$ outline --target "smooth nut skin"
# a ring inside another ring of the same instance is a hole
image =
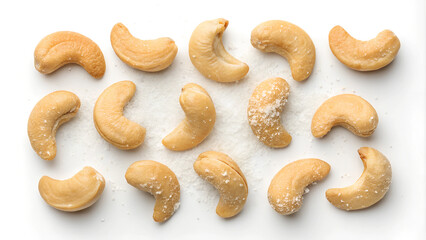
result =
[[[290,65],[293,79],[297,81],[303,81],[309,77],[313,70],[315,62],[315,47],[310,37],[304,30],[293,24],[285,21],[277,20],[273,20],[262,23],[252,30],[251,37],[251,43],[255,48],[265,52],[273,52],[278,54],[287,59]]]
[[[283,78],[271,78],[260,83],[255,89],[249,101],[248,111],[247,109],[249,123],[253,132],[259,140],[269,147],[278,148],[282,148],[288,146],[290,143],[292,138],[281,124],[280,115],[288,98],[289,92],[289,85]]]
[[[248,193],[248,187],[247,182],[241,170],[238,166],[228,155],[219,152],[209,151],[199,155],[193,166],[197,174],[203,179],[207,181],[215,187],[219,191],[220,199],[216,209],[216,214],[223,218],[229,218],[238,214],[244,208]]]
[[[382,199],[385,195],[390,187],[392,175],[391,165],[387,158],[381,153],[375,149],[367,147],[363,147],[357,150],[364,165],[364,170],[361,176],[353,185],[343,188],[338,188],[328,189],[326,192],[326,197],[331,204],[338,208],[349,211],[352,210],[357,210],[367,208],[373,205]]]
[[[171,65],[176,56],[178,49],[175,43],[172,39],[165,37],[152,40],[142,40],[134,37],[122,23],[117,23],[113,28],[110,35],[111,44],[118,57],[125,63],[133,68],[148,72],[157,72],[165,69]]]
[[[331,50],[338,60],[350,68],[359,71],[373,71],[382,68],[391,63],[398,53],[400,46],[400,42],[396,35],[391,30],[385,30],[379,33],[376,38],[366,41],[361,41],[354,38],[340,26],[336,26],[329,32],[329,44]]]
[[[136,85],[130,81],[121,81],[113,84],[103,91],[103,92],[99,97],[96,102],[93,115],[95,126],[101,136],[107,141],[120,149],[127,150],[136,148],[142,144],[144,140],[146,132],[145,128],[134,122],[124,117],[123,112],[124,107],[128,103],[135,93],[136,89]]]
[[[316,159],[303,159],[288,164],[284,167],[275,175],[270,184],[268,191],[268,200],[274,210],[283,215],[289,215],[295,213],[301,208],[302,204],[304,191],[307,186],[312,183],[321,180],[327,176],[330,170],[330,165],[322,160]]]
[[[313,117],[311,127],[311,131],[314,137],[321,138],[327,134],[333,126],[342,126],[346,128],[356,135],[363,137],[367,137],[373,134],[378,124],[379,119],[377,113],[372,105],[362,98],[356,95],[350,94],[343,94],[332,97],[327,100],[318,108]]]
[[[154,209],[153,218],[155,222],[163,222],[170,218],[178,208],[180,203],[180,186],[175,174],[166,166],[158,162],[147,160],[139,161],[132,164],[127,170],[125,176],[126,179],[129,184],[138,189],[149,193],[154,196],[156,200]]]
[[[80,107],[80,100],[75,94],[67,91],[55,91],[42,98],[34,107],[29,117],[27,128],[28,136],[32,147],[37,154],[44,160],[52,160],[55,158],[57,149],[55,136],[58,128],[64,123],[68,121],[76,115]]]
[[[167,148],[174,151],[184,151],[193,148],[202,142],[210,133],[214,127],[216,116],[215,108],[212,100],[206,90],[197,84],[191,83],[185,85],[182,90],[179,100],[181,107],[187,117],[169,134],[162,140],[162,144]]]
[[[64,31],[60,31],[51,34],[42,39],[36,47],[34,54],[35,69],[44,74],[48,74],[69,63],[75,63],[82,66],[87,72],[95,78],[100,78],[104,75],[106,67],[104,57],[101,50],[96,43],[87,37],[76,32]]]
[[[95,203],[100,198],[105,186],[105,180],[101,174],[91,167],[85,167],[71,178],[64,180],[57,180],[44,175],[40,180],[38,188],[41,196],[49,205],[61,211],[72,212],[78,211],[89,207]]]
[[[228,25],[228,20],[220,18],[218,19],[206,21],[199,24],[193,32],[189,44],[189,54],[191,61],[201,74],[210,79],[220,82],[232,82],[240,80],[248,73],[249,69],[248,65],[238,60],[229,54],[225,49],[222,42],[222,36]]]

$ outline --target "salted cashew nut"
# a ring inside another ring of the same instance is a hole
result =
[[[236,163],[227,155],[219,152],[212,151],[208,151],[199,155],[193,166],[197,174],[203,179],[211,184],[219,191],[220,199],[216,209],[216,214],[223,218],[229,218],[238,214],[244,208],[248,193],[248,186],[244,175]]]
[[[315,47],[309,35],[301,28],[289,22],[278,20],[273,20],[262,23],[252,30],[251,37],[251,43],[255,48],[265,52],[273,52],[278,54],[287,59],[290,65],[293,79],[297,81],[302,81],[308,78],[311,74],[313,70],[315,62]]]
[[[130,81],[121,81],[113,84],[104,90],[97,100],[94,109],[93,115],[95,126],[100,135],[107,141],[120,149],[127,150],[136,148],[142,144],[144,140],[146,132],[145,128],[123,116],[123,112],[124,106],[128,103],[135,93],[136,89],[136,85]]]
[[[361,176],[353,185],[343,188],[338,188],[328,189],[326,192],[326,197],[331,204],[338,208],[349,211],[352,210],[357,210],[367,208],[373,205],[382,199],[385,195],[390,187],[392,175],[391,165],[388,159],[381,153],[377,150],[369,147],[363,147],[357,150],[364,165],[364,170]]]
[[[68,121],[76,115],[80,107],[80,100],[75,94],[67,91],[55,91],[42,98],[34,107],[29,117],[27,128],[28,136],[32,147],[37,154],[44,160],[51,160],[55,158],[57,149],[55,136],[58,128],[64,123]]]
[[[179,207],[180,203],[180,186],[175,174],[165,165],[155,161],[147,160],[139,161],[132,164],[127,170],[125,176],[126,179],[129,184],[138,189],[149,193],[154,196],[156,200],[154,209],[153,218],[155,222],[163,222],[170,218]]]
[[[302,207],[303,196],[306,187],[314,182],[321,180],[327,176],[330,170],[330,165],[322,160],[311,158],[313,159],[303,159],[288,164],[284,167],[275,175],[270,184],[268,191],[268,199],[270,204],[274,210],[283,215],[289,215],[298,211]]]
[[[47,74],[51,73],[63,66],[70,63],[75,63],[82,66],[87,72],[95,78],[100,78],[104,75],[106,67],[104,57],[101,50],[96,43],[87,37],[78,33],[69,31],[59,31],[51,34],[42,39],[36,47],[34,54],[35,67],[40,73]]]
[[[240,80],[248,73],[249,69],[248,65],[238,60],[228,53],[225,49],[222,42],[222,36],[229,23],[226,19],[219,18],[219,19],[206,21],[199,24],[193,32],[189,44],[189,54],[191,61],[198,71],[206,77],[219,82],[232,82]]]

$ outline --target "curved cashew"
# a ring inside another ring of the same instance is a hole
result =
[[[361,41],[356,39],[351,36],[340,26],[336,26],[329,32],[329,44],[331,50],[338,60],[350,68],[360,71],[373,71],[384,67],[393,61],[399,50],[400,46],[400,42],[396,35],[391,30],[385,30],[379,33],[376,38],[366,41]]]
[[[156,222],[163,222],[170,218],[178,208],[180,204],[180,186],[175,174],[166,166],[158,162],[147,160],[139,161],[132,164],[127,170],[125,176],[126,179],[129,184],[138,189],[149,193],[154,196],[156,200],[154,209],[153,218]]]
[[[388,160],[384,155],[375,149],[367,147],[363,147],[357,150],[364,165],[364,170],[361,176],[353,185],[343,188],[338,188],[328,189],[326,192],[326,197],[331,204],[338,208],[345,210],[357,210],[367,208],[373,205],[382,199],[387,192],[391,183],[392,173],[390,162]]]
[[[322,160],[316,159],[303,159],[288,164],[284,167],[275,175],[270,184],[268,191],[268,200],[274,210],[283,215],[289,215],[298,211],[302,207],[303,196],[306,187],[313,182],[321,180],[327,176],[330,170],[330,165]]]
[[[259,84],[254,91],[249,101],[248,111],[248,120],[252,130],[258,139],[266,145],[275,148],[283,148],[290,144],[292,137],[287,132],[281,124],[280,115],[288,98],[289,92],[289,85],[283,78],[272,78],[267,80],[266,80]]]
[[[71,178],[64,180],[57,180],[44,175],[40,180],[38,188],[41,196],[49,205],[59,210],[70,212],[78,211],[89,207],[99,199],[105,187],[105,180],[101,174],[91,167],[85,167]]]
[[[55,158],[56,154],[56,140],[55,138],[56,132],[60,125],[68,121],[76,115],[80,107],[80,100],[75,94],[67,91],[55,91],[42,98],[34,107],[28,120],[27,130],[31,145],[34,150],[42,159],[51,160]]]
[[[363,137],[367,137],[372,135],[378,124],[378,116],[373,106],[361,97],[351,94],[341,94],[328,99],[318,108],[312,120],[311,131],[314,137],[320,138],[324,136],[335,126],[342,126],[346,128],[356,135]]]
[[[248,186],[244,175],[238,166],[228,155],[219,152],[211,151],[201,153],[193,165],[194,169],[199,176],[211,184],[219,191],[220,199],[215,212],[221,217],[226,218],[232,217],[238,214],[244,208],[248,193]]]
[[[207,91],[197,84],[191,83],[186,85],[182,88],[182,92],[179,99],[182,109],[185,113],[186,117],[175,129],[162,140],[162,144],[168,149],[176,151],[182,151],[190,149],[201,143],[211,132],[215,123],[216,114],[214,105]]]
[[[293,79],[297,81],[303,81],[309,77],[313,70],[315,62],[315,47],[310,37],[304,30],[293,24],[285,21],[277,20],[272,20],[260,24],[251,32],[251,44],[256,48],[264,52],[274,52],[287,59],[290,65]]]
[[[157,72],[167,68],[171,65],[177,53],[178,49],[175,43],[172,39],[165,37],[152,40],[141,40],[134,37],[122,23],[117,23],[112,29],[110,37],[112,46],[116,54],[123,62],[132,67],[143,71],[152,72]]]
[[[206,21],[199,24],[193,32],[189,44],[189,55],[193,64],[198,70],[201,73],[208,78],[220,82],[231,82],[240,80],[248,73],[249,69],[248,65],[238,60],[229,54],[225,49],[222,42],[222,36],[228,25],[228,20],[220,18],[214,20]]]
[[[133,96],[136,90],[136,85],[130,81],[121,81],[113,84],[103,91],[103,92],[99,97],[96,102],[93,115],[95,126],[99,133],[104,139],[118,148],[126,150],[136,148],[142,144],[144,140],[146,131],[142,126],[124,117],[123,113],[123,109]]]
[[[104,75],[106,67],[104,57],[101,50],[96,43],[87,37],[78,33],[67,31],[59,31],[51,34],[42,39],[37,46],[34,53],[35,67],[38,71],[44,74],[48,74],[69,63],[75,63],[80,65],[91,75],[95,78],[100,78]]]

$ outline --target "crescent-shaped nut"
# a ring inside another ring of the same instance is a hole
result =
[[[373,71],[384,67],[392,62],[399,50],[400,46],[400,42],[397,36],[391,30],[385,30],[379,33],[375,38],[368,41],[361,41],[354,38],[340,26],[336,26],[329,32],[329,44],[331,50],[338,60],[350,68],[359,71]]]
[[[112,29],[110,36],[111,44],[118,57],[125,63],[133,68],[148,72],[157,72],[165,69],[171,65],[177,53],[178,49],[174,41],[167,37],[160,38],[153,40],[142,40],[134,37],[122,23],[117,23]]]
[[[80,100],[75,94],[67,91],[55,91],[42,98],[34,107],[29,117],[27,127],[28,135],[31,145],[34,150],[42,159],[51,160],[55,158],[56,154],[56,140],[55,138],[56,132],[60,125],[68,121],[76,115],[80,107]]]
[[[125,176],[126,179],[129,184],[138,189],[149,193],[154,196],[156,200],[154,209],[153,218],[155,222],[163,222],[170,218],[179,207],[180,203],[180,186],[175,174],[165,165],[155,161],[147,160],[139,161],[132,164],[127,170]]]
[[[40,180],[38,188],[41,196],[47,204],[61,211],[72,212],[78,211],[89,207],[95,203],[100,198],[105,186],[105,180],[101,174],[91,167],[85,167],[71,178],[64,180],[57,180],[44,175]]]
[[[146,132],[145,128],[134,122],[124,117],[123,112],[124,107],[128,103],[135,93],[136,89],[136,85],[130,81],[121,81],[113,84],[104,90],[97,100],[94,109],[93,117],[96,129],[103,138],[110,143],[120,149],[127,150],[136,148],[142,144],[144,140]]]
[[[256,48],[264,52],[274,52],[287,59],[290,65],[293,79],[297,81],[302,81],[308,78],[311,74],[313,70],[315,62],[315,47],[309,35],[301,28],[289,22],[278,20],[272,20],[262,23],[255,28],[254,28],[251,34],[251,44]]]
[[[193,166],[197,174],[203,179],[211,184],[219,191],[220,199],[216,209],[216,214],[223,218],[229,218],[238,214],[244,208],[248,193],[248,187],[246,179],[238,165],[227,155],[219,152],[212,151],[208,151],[199,155]]]
[[[349,211],[350,210],[357,210],[367,208],[373,205],[382,199],[385,195],[390,187],[392,175],[391,165],[387,158],[381,153],[375,149],[367,147],[363,147],[357,150],[364,165],[364,170],[361,176],[353,185],[343,188],[338,188],[328,189],[326,192],[326,197],[331,204],[338,208]]]
[[[249,101],[248,111],[247,109],[249,123],[253,132],[259,140],[269,147],[278,148],[283,148],[290,144],[292,138],[281,124],[280,115],[288,98],[289,92],[289,85],[283,78],[271,78],[264,81],[256,87]]]
[[[215,108],[212,100],[207,91],[197,84],[189,83],[183,87],[179,100],[186,117],[175,129],[162,140],[162,144],[168,149],[176,151],[184,151],[193,148],[202,142],[211,132],[215,123],[216,115]]]
[[[373,134],[378,124],[379,118],[373,106],[364,99],[356,95],[350,94],[343,94],[332,97],[327,100],[318,108],[313,117],[311,127],[311,131],[314,137],[321,138],[327,134],[334,126],[342,126],[346,128],[356,135],[363,137],[367,137]]]
[[[48,74],[69,63],[75,63],[82,66],[87,72],[95,78],[100,78],[104,75],[106,67],[104,57],[101,50],[96,43],[87,37],[78,33],[67,31],[59,31],[51,34],[42,39],[36,47],[34,54],[35,69],[44,74]]]
[[[303,159],[288,164],[284,167],[275,175],[270,184],[268,191],[268,199],[270,204],[274,210],[283,215],[289,215],[295,213],[302,207],[303,195],[307,186],[312,183],[321,180],[327,176],[330,170],[330,165],[322,160],[316,159]]]
[[[210,79],[220,82],[232,82],[240,80],[248,73],[249,69],[248,65],[238,60],[228,53],[225,49],[222,42],[222,36],[229,23],[226,19],[219,18],[219,19],[206,21],[199,24],[193,32],[189,44],[189,55],[193,64],[201,74]]]

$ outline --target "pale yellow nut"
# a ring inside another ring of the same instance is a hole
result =
[[[171,65],[177,53],[178,49],[174,41],[167,37],[160,38],[153,40],[142,40],[134,37],[122,23],[117,23],[113,28],[110,35],[111,44],[118,57],[125,63],[133,68],[148,72],[157,72],[165,69]]]
[[[336,26],[329,32],[329,44],[331,50],[338,60],[350,68],[360,71],[373,71],[382,68],[391,63],[398,53],[400,46],[400,42],[397,36],[391,30],[385,30],[379,33],[375,38],[368,41],[361,41],[354,38],[340,26]]]
[[[262,23],[252,30],[251,37],[251,44],[256,48],[264,52],[273,52],[278,54],[287,59],[290,65],[293,79],[297,81],[302,81],[308,78],[311,74],[313,70],[315,62],[315,47],[309,35],[301,28],[289,22],[278,20],[273,20]]]
[[[29,117],[27,127],[28,135],[31,145],[34,150],[42,159],[51,160],[55,158],[57,149],[55,136],[58,128],[64,123],[68,121],[76,115],[80,107],[80,100],[75,94],[67,91],[55,91],[42,98],[34,107]]]
[[[373,134],[378,124],[379,119],[377,113],[372,105],[362,98],[356,95],[350,94],[343,94],[332,97],[327,100],[318,108],[313,117],[311,127],[311,131],[314,137],[321,138],[327,134],[334,126],[342,126],[346,128],[356,135],[363,137],[367,137]]]
[[[367,147],[363,147],[357,150],[364,165],[364,170],[361,176],[353,185],[343,188],[338,188],[328,189],[326,192],[326,197],[331,204],[338,208],[349,211],[350,210],[357,210],[367,208],[373,205],[382,199],[385,195],[390,187],[392,175],[391,165],[387,158],[381,153],[375,149]]]
[[[101,136],[107,141],[120,149],[127,150],[136,148],[142,144],[144,140],[146,132],[145,128],[134,122],[126,118],[123,114],[123,110],[126,104],[128,103],[135,93],[136,89],[136,85],[130,81],[121,81],[113,84],[103,91],[97,100],[94,108],[93,117],[95,126]]]
[[[96,43],[87,37],[78,33],[67,31],[59,31],[51,34],[42,39],[37,46],[34,53],[35,68],[40,72],[44,74],[48,74],[67,64],[72,63],[80,65],[91,75],[95,78],[100,78],[104,75],[106,67],[104,57],[101,50]]]
[[[165,165],[155,161],[147,160],[139,161],[132,164],[126,171],[125,177],[128,183],[134,187],[145,192],[147,192],[154,196],[156,200],[154,209],[153,218],[157,222],[163,222],[170,218],[179,207],[180,203],[180,186],[175,174]]]
[[[201,143],[210,133],[214,127],[216,116],[215,108],[212,100],[206,90],[205,90],[199,85],[192,83],[188,83],[183,88],[179,100],[181,107],[187,117],[169,134],[162,140],[162,144],[168,149],[176,151],[184,151],[193,148]]]
[[[225,49],[222,42],[222,36],[228,25],[228,20],[220,18],[218,19],[206,21],[199,24],[193,32],[189,44],[189,54],[191,61],[201,74],[210,79],[220,82],[232,82],[240,80],[248,73],[249,69],[248,65],[238,60],[228,53]]]
[[[199,155],[193,166],[197,174],[203,179],[207,181],[215,187],[219,191],[220,199],[216,209],[216,214],[223,218],[229,218],[238,214],[243,208],[247,199],[248,191],[248,187],[246,179],[238,165],[227,155],[219,152],[212,151],[208,151]]]
[[[284,167],[275,175],[270,184],[268,191],[268,199],[270,204],[274,210],[283,215],[289,215],[298,211],[302,207],[303,196],[306,187],[314,182],[321,180],[327,176],[330,170],[330,165],[322,160],[316,159],[303,159],[288,164]]]
[[[89,207],[95,203],[100,198],[105,186],[105,180],[101,174],[91,167],[85,167],[71,178],[64,180],[57,180],[44,175],[40,180],[38,188],[41,196],[49,205],[61,211],[72,212],[78,211]]]
[[[247,109],[249,123],[253,132],[259,140],[269,147],[278,148],[283,148],[290,144],[292,138],[281,124],[280,114],[282,111],[289,95],[289,85],[283,78],[271,78],[264,81],[256,87],[249,101],[248,111]]]

